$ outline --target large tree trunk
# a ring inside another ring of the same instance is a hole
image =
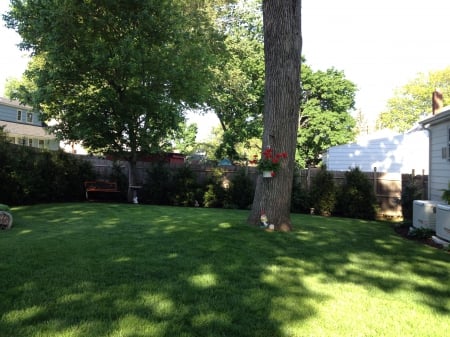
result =
[[[247,222],[254,225],[259,225],[262,211],[267,215],[268,223],[275,225],[275,230],[291,231],[290,209],[298,125],[300,97],[300,71],[302,39],[301,34],[301,0],[263,0],[263,7],[265,66],[265,98],[264,115],[263,150],[268,147],[272,148],[274,153],[287,152],[288,160],[282,160],[281,167],[273,178],[266,178],[258,177],[252,210]]]

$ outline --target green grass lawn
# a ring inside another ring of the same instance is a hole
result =
[[[290,233],[268,232],[246,225],[247,211],[194,208],[163,207],[127,204],[79,203],[13,207],[14,222],[12,230],[0,232],[0,337],[103,337],[254,336],[258,337],[295,336],[418,336],[443,337],[449,335],[450,317],[450,253],[403,239],[395,234],[391,224],[387,223],[293,214],[294,231]]]

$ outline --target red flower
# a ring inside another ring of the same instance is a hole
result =
[[[269,147],[262,152],[261,158],[257,161],[257,155],[253,156],[254,160],[248,161],[252,164],[257,164],[260,171],[271,171],[273,177],[279,168],[281,164],[281,159],[285,159],[288,156],[286,152],[283,152],[274,154],[272,149]]]

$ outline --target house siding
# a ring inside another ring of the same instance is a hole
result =
[[[442,112],[419,122],[430,131],[430,160],[429,189],[429,199],[441,202],[443,202],[441,196],[443,191],[442,190],[447,188],[450,181],[450,161],[449,140],[450,118],[450,107],[445,107]],[[443,159],[443,148],[445,148],[446,155]]]
[[[40,114],[34,111],[29,107],[22,105],[15,101],[11,101],[0,97],[0,120],[10,122],[16,123],[20,123],[42,127],[42,123],[40,120]],[[18,111],[22,112],[21,116],[21,120],[18,120],[17,115],[18,117]],[[32,117],[30,122],[27,118],[30,113]]]
[[[39,148],[54,150],[60,149],[59,142],[54,135],[49,134],[40,119],[40,113],[32,111],[32,108],[22,105],[19,102],[0,97],[0,126],[3,126],[6,132],[8,137],[12,143]],[[20,115],[17,113],[20,111]]]
[[[431,168],[432,166],[430,177],[430,196],[431,200],[441,201],[442,189],[447,188],[450,178],[450,161],[446,158],[442,158],[442,148],[447,148],[447,155],[448,153],[448,134],[450,126],[450,121],[431,127],[430,129],[432,134],[431,149]]]
[[[412,132],[405,134],[396,134],[382,137],[362,139],[356,143],[354,143],[331,147],[327,152],[324,159],[327,169],[334,171],[345,171],[357,167],[363,171],[369,172],[376,170],[385,173],[412,173],[413,169],[418,174],[428,174],[429,164],[428,158],[429,146],[428,131],[421,130]]]

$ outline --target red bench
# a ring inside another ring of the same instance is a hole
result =
[[[112,182],[101,180],[98,180],[94,181],[85,181],[84,183],[86,194],[86,199],[90,201],[90,195],[95,194],[108,193],[112,193],[116,194],[120,193],[120,192],[117,187],[117,183],[116,182]]]

